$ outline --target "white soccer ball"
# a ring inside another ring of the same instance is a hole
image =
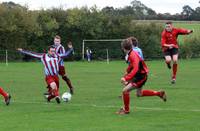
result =
[[[70,101],[72,96],[70,93],[66,92],[64,94],[63,92],[62,99],[65,103],[66,102]]]

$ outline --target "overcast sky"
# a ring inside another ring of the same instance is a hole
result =
[[[19,4],[24,5],[26,4],[31,10],[45,8],[43,9],[54,7],[59,7],[61,4],[64,9],[69,8],[86,6],[90,7],[94,5],[97,5],[100,9],[106,6],[112,6],[116,8],[123,7],[127,5],[130,5],[130,2],[133,0],[0,0],[0,2],[5,2],[12,1]],[[164,13],[168,12],[172,14],[179,13],[182,11],[182,7],[185,5],[189,5],[190,7],[195,8],[198,6],[200,6],[199,1],[200,0],[139,0],[148,7],[152,8],[154,10],[158,13]]]

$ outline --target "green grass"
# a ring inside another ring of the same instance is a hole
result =
[[[46,91],[43,73],[43,66],[39,63],[10,63],[7,68],[4,64],[0,64],[1,75],[0,76],[0,85],[12,94],[12,102],[10,106],[5,106],[3,102],[0,103],[0,130],[19,131],[94,131],[148,131],[196,131],[200,129],[199,117],[200,115],[200,106],[199,102],[200,98],[199,92],[200,92],[199,84],[200,60],[181,60],[176,85],[170,85],[170,72],[166,67],[163,61],[153,61],[147,62],[150,69],[150,72],[148,81],[144,88],[158,90],[163,89],[167,91],[168,97],[168,101],[165,103],[156,97],[137,98],[135,95],[135,91],[132,92],[131,105],[131,114],[124,116],[119,116],[115,114],[122,104],[120,99],[117,97],[121,92],[122,87],[119,80],[123,74],[123,70],[127,65],[121,61],[111,62],[109,65],[104,62],[96,62],[92,63],[82,62],[72,62],[66,63],[67,72],[71,78],[76,90],[74,95],[69,103],[62,103],[59,105],[53,101],[50,103],[46,103],[42,95]],[[61,80],[60,92],[62,93],[67,90],[65,83]]]

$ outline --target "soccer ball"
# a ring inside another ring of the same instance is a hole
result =
[[[70,101],[72,96],[70,93],[66,92],[64,94],[63,92],[62,99],[65,103],[66,102]]]

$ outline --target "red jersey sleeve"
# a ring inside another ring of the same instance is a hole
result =
[[[186,29],[177,29],[177,33],[181,35],[184,35],[189,34],[188,30]]]
[[[130,73],[132,69],[132,66],[129,65],[126,70],[127,73]]]
[[[131,69],[132,68],[131,72],[130,72],[124,77],[126,81],[129,81],[130,80],[135,76],[139,69],[139,62],[140,60],[138,59],[140,58],[135,55],[130,55],[130,64],[128,68],[126,69]]]

